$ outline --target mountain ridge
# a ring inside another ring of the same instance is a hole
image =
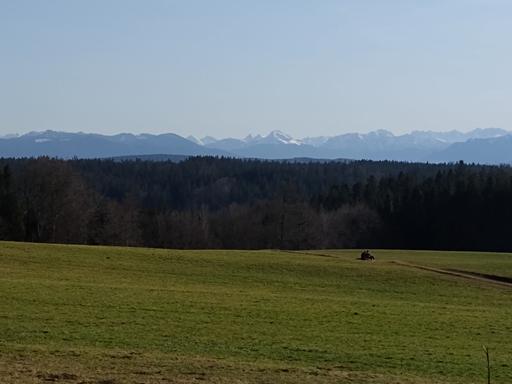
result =
[[[243,138],[225,138],[219,139],[209,136],[198,139],[191,135],[186,138],[173,133],[153,134],[144,133],[140,134],[122,133],[111,135],[79,132],[75,133],[48,130],[40,132],[32,131],[22,135],[7,135],[0,138],[0,157],[29,157],[46,156],[64,158],[102,158],[143,156],[147,155],[212,156],[271,159],[277,160],[302,158],[315,159],[344,159],[389,160],[419,162],[452,162],[462,160],[468,162],[477,162],[491,164],[512,163],[512,139],[512,132],[499,128],[478,128],[468,132],[462,132],[454,130],[442,132],[430,131],[417,131],[396,135],[387,130],[382,129],[364,133],[346,133],[338,135],[296,138],[277,129],[264,136],[251,134]]]

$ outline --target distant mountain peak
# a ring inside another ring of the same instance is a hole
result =
[[[205,136],[200,139],[202,145],[206,145],[217,142],[218,140],[215,138],[211,136]]]
[[[281,138],[290,139],[292,138],[291,135],[287,134],[282,131],[278,130],[272,130],[267,136],[267,137],[269,136]]]
[[[199,145],[203,145],[203,142],[195,137],[191,135],[190,135],[186,137],[186,139],[194,143]]]
[[[258,134],[254,136],[252,134],[248,134],[244,139],[241,140],[248,143],[261,140],[262,138],[262,136]]]
[[[477,128],[473,130],[468,133],[470,135],[474,137],[472,138],[489,138],[505,136],[506,135],[511,133],[501,128],[488,127],[490,128]]]
[[[261,140],[269,143],[275,142],[274,143],[290,144],[299,145],[303,143],[299,140],[294,139],[291,135],[287,134],[282,131],[278,130],[273,130]]]
[[[390,137],[395,137],[395,136],[391,131],[384,129],[378,129],[378,130],[371,132],[370,133],[370,134],[373,133],[377,135],[377,136]]]

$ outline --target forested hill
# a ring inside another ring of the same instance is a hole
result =
[[[0,159],[0,238],[5,240],[182,248],[277,248],[292,249],[335,248],[387,248],[512,251],[512,168],[458,164],[446,165],[361,161],[346,163],[298,163],[203,157],[193,157],[181,162],[125,161],[102,160]]]

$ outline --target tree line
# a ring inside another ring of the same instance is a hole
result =
[[[511,222],[512,214],[512,168],[505,166],[486,166],[462,164],[426,164],[380,161],[292,163],[287,162],[205,157],[194,157],[178,163],[147,161],[28,159],[0,159],[0,239],[21,241],[179,248],[276,249],[355,248],[388,248],[507,251],[512,250]]]

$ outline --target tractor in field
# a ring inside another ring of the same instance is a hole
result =
[[[368,261],[369,260],[375,260],[375,257],[371,254],[369,250],[365,250],[361,253],[360,258],[360,260]]]

